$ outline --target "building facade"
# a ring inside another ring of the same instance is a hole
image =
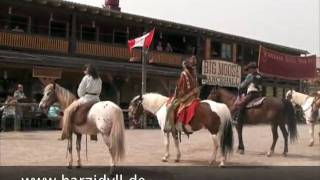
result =
[[[201,72],[201,59],[216,59],[236,63],[243,66],[253,61],[258,62],[259,45],[281,52],[293,55],[307,54],[307,51],[260,41],[173,22],[145,17],[121,12],[117,1],[106,3],[104,9],[60,0],[2,0],[0,4],[0,95],[2,99],[8,94],[12,93],[16,84],[23,83],[27,96],[40,99],[42,87],[39,80],[33,76],[35,67],[54,68],[61,72],[61,77],[57,79],[58,83],[75,93],[78,85],[83,75],[82,70],[83,64],[92,63],[96,65],[101,73],[103,85],[102,99],[112,100],[125,109],[131,99],[141,91],[141,53],[137,49],[130,53],[127,47],[127,40],[140,36],[156,27],[154,40],[149,52],[147,68],[147,92],[158,92],[165,95],[170,95],[174,91],[176,80],[179,76],[182,60],[191,55],[196,55],[199,60],[198,72]],[[265,77],[264,82],[265,86],[263,89],[265,95],[282,97],[286,89],[299,88],[299,81],[291,81]],[[211,88],[205,87],[202,93],[204,98]]]

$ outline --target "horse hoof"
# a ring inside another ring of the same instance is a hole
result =
[[[274,152],[269,152],[265,155],[268,157],[271,157],[273,153]]]
[[[242,149],[238,149],[237,152],[242,155],[244,154],[244,150]]]
[[[220,168],[224,168],[225,166],[225,164],[221,162],[218,167]]]
[[[164,162],[168,162],[168,159],[164,157],[164,159],[163,157],[161,161]]]
[[[76,168],[80,169],[82,166],[81,165],[77,165]]]
[[[111,166],[109,170],[108,175],[110,177],[114,176],[115,167],[113,166]]]
[[[285,157],[287,157],[287,152],[284,152],[283,155]]]
[[[180,159],[175,159],[174,161],[175,163],[179,163],[180,161]]]
[[[67,167],[68,169],[72,169],[72,165],[68,165]]]
[[[310,142],[308,146],[311,147],[315,144],[314,143],[313,141],[311,142]]]

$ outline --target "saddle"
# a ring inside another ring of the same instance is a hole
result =
[[[88,119],[87,118],[88,113],[91,108],[96,102],[89,102],[87,103],[81,104],[81,105],[77,107],[76,111],[73,113],[72,117],[71,126],[75,125],[79,126],[84,124],[86,123]],[[90,135],[90,139],[96,141],[97,141],[97,135]]]
[[[256,98],[249,102],[246,106],[247,109],[254,108],[259,106],[262,105],[262,104],[266,97],[258,97],[260,98]]]

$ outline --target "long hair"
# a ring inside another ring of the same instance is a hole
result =
[[[84,66],[87,71],[89,75],[93,77],[93,79],[98,79],[99,78],[99,74],[95,67],[91,64],[87,64]]]

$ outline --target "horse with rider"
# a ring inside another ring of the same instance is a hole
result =
[[[224,103],[228,106],[232,114],[237,129],[239,142],[238,151],[240,154],[244,154],[244,146],[242,136],[243,124],[254,124],[266,122],[270,122],[273,136],[273,142],[267,155],[270,156],[273,154],[278,137],[277,129],[280,128],[284,138],[284,149],[283,154],[286,155],[288,151],[288,133],[293,142],[297,137],[296,119],[294,115],[294,110],[293,106],[289,101],[278,99],[274,97],[261,97],[262,76],[258,73],[256,63],[251,63],[246,66],[246,71],[249,72],[244,80],[238,88],[238,93],[235,93],[224,88],[219,87],[213,88],[208,98],[212,100]],[[288,124],[288,132],[285,125]]]

